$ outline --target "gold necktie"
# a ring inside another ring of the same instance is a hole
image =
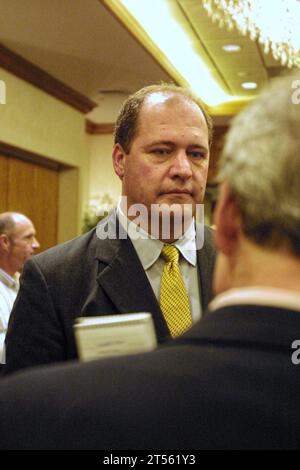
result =
[[[165,263],[162,276],[160,294],[160,306],[163,313],[172,337],[178,336],[191,327],[192,323],[189,301],[187,292],[179,266],[179,253],[176,247],[172,245],[165,245],[162,250],[162,254],[165,260]]]

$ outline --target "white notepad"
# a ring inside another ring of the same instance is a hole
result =
[[[151,313],[135,313],[133,314],[127,314],[107,316],[79,317],[74,324],[74,331],[78,353],[80,360],[85,361],[97,358],[138,353],[150,351],[157,347],[157,340]]]

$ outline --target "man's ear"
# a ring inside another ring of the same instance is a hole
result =
[[[10,245],[10,241],[8,236],[6,235],[8,234],[1,234],[0,237],[0,248],[2,252],[7,252],[8,250]]]
[[[113,164],[115,172],[120,179],[122,180],[124,176],[125,168],[126,154],[121,145],[117,143],[115,145],[113,149],[112,156]]]
[[[221,187],[220,194],[215,213],[214,222],[216,226],[215,237],[216,246],[224,255],[229,256],[233,253],[239,240],[241,229],[241,219],[240,212],[237,206],[235,197],[228,183],[225,181]]]

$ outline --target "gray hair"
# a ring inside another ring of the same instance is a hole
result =
[[[284,247],[296,255],[300,256],[300,105],[299,92],[294,88],[300,86],[300,73],[298,73],[274,80],[270,88],[233,120],[231,129],[228,134],[220,164],[221,177],[227,180],[234,194],[241,213],[244,233],[255,242],[273,248]]]

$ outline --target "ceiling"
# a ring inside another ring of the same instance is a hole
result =
[[[120,103],[126,95],[147,84],[176,79],[163,61],[161,66],[148,50],[147,44],[141,45],[128,29],[113,11],[116,0],[0,0],[0,42],[10,49],[99,104],[98,108],[91,113],[91,118],[99,122],[113,121]],[[278,75],[283,68],[270,55],[266,56],[258,44],[251,41],[235,32],[229,32],[213,24],[202,7],[200,0],[158,0],[168,3],[184,20],[184,27],[193,32],[193,46],[201,53],[215,78],[230,95],[251,96],[257,94],[270,77]],[[230,43],[238,44],[242,47],[240,52],[230,54],[223,51],[222,45]],[[247,91],[241,88],[242,81],[256,81],[259,89]],[[163,29],[162,17],[157,25]]]

